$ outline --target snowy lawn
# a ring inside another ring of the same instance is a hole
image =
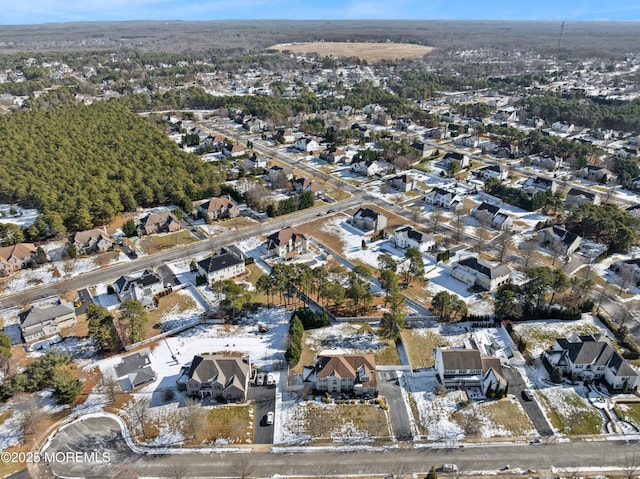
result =
[[[127,421],[141,443],[148,446],[167,447],[182,445],[198,446],[203,445],[222,445],[246,443],[252,443],[255,409],[254,404],[244,405],[230,405],[204,406],[195,401],[185,408],[181,401],[176,401],[160,406],[150,406],[149,398],[144,396],[138,396],[123,407],[123,411]]]
[[[292,397],[285,408],[281,417],[281,443],[296,443],[312,441],[315,445],[325,443],[352,443],[373,441],[377,437],[386,439],[389,435],[389,426],[385,411],[373,404],[361,404],[359,400],[349,400],[349,404],[328,404],[318,401],[301,401]]]
[[[539,400],[539,403],[555,430],[571,435],[592,434],[598,434],[602,433],[605,422],[601,412],[589,405],[588,401],[577,393],[573,388],[566,388],[558,387],[541,390],[537,390],[533,392]]]
[[[640,428],[640,404],[636,403],[623,403],[617,402],[614,408],[615,412],[620,419],[624,420],[633,424],[638,428]]]
[[[580,320],[573,321],[567,320],[551,320],[529,321],[516,323],[514,326],[516,333],[523,337],[527,343],[527,347],[534,357],[538,356],[544,351],[550,348],[556,338],[569,338],[574,332],[581,335],[598,333],[600,332],[609,332],[595,316],[584,314]]]
[[[159,299],[159,305],[157,309],[147,313],[149,321],[148,323],[151,327],[162,330],[170,330],[197,319],[205,310],[193,296],[188,289],[182,289],[172,294]]]
[[[390,365],[395,364],[400,364],[400,362],[395,346],[392,342],[380,339],[375,333],[369,324],[365,323],[339,323],[323,328],[315,329],[306,331],[306,338],[305,343],[306,347],[315,353],[328,349],[339,349],[349,353],[357,353],[370,352],[374,354],[377,363]]]

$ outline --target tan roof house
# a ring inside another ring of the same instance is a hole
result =
[[[37,249],[33,243],[20,243],[18,244],[0,248],[0,276],[6,276],[20,269],[27,267],[29,263],[36,260],[37,254]]]

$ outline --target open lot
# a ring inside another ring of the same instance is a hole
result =
[[[631,423],[640,429],[640,403],[617,403],[614,409],[619,418],[626,421]]]
[[[434,329],[419,328],[415,329],[403,329],[401,333],[413,368],[426,368],[433,367],[435,363],[435,357],[433,351],[436,347],[447,344],[447,341]]]
[[[166,249],[181,245],[189,244],[198,241],[187,231],[183,230],[178,232],[166,234],[144,236],[139,242],[139,246],[141,250],[148,254],[153,254]]]
[[[291,43],[274,45],[268,48],[283,51],[290,51],[296,53],[308,54],[315,53],[323,56],[346,57],[357,57],[372,62],[377,62],[382,60],[420,58],[431,52],[433,48],[420,45],[399,43],[368,43],[346,42],[309,42],[305,43]]]
[[[544,351],[550,348],[556,338],[570,337],[574,333],[581,335],[591,334],[608,331],[596,317],[589,315],[583,315],[582,319],[575,321],[553,320],[547,320],[520,322],[514,325],[515,332],[521,336],[527,343],[529,351],[535,356],[539,355]]]
[[[576,393],[573,389],[567,388],[554,388],[534,392],[553,427],[558,431],[570,435],[599,434],[603,432],[604,419],[600,412],[589,405],[587,401]]]

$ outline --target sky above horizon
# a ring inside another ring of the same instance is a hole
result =
[[[563,0],[541,0],[522,2],[511,0],[327,0],[320,1],[284,0],[113,0],[100,2],[95,0],[27,0],[6,2],[0,11],[0,25],[36,24],[55,22],[151,20],[177,20],[194,21],[237,19],[289,19],[293,20],[312,19],[428,19],[473,20],[519,20],[582,21],[600,20],[619,21],[640,21],[640,3],[635,0]]]

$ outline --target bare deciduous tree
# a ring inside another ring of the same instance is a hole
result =
[[[43,411],[41,402],[37,396],[29,395],[22,393],[14,398],[15,403],[19,411],[22,428],[25,437],[35,435],[38,430],[39,425],[45,415]]]
[[[141,434],[146,437],[147,429],[147,422],[149,418],[149,400],[142,398],[137,398],[132,401],[131,408],[132,411],[139,424],[141,430]]]
[[[186,430],[190,434],[192,438],[196,438],[201,429],[203,414],[199,401],[194,398],[187,398],[185,401],[185,406],[182,413]]]
[[[232,468],[234,475],[241,479],[246,479],[252,477],[255,470],[255,464],[253,460],[249,454],[239,454],[234,457],[232,464]]]

